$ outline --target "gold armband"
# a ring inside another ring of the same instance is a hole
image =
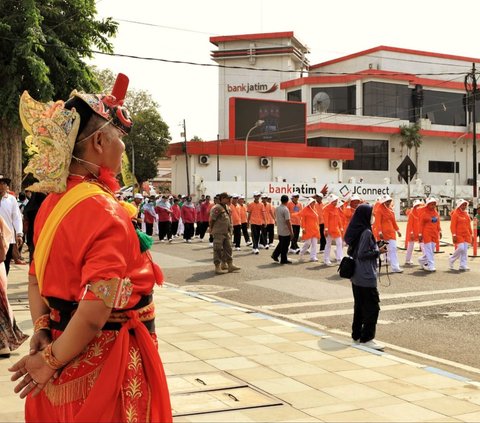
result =
[[[50,343],[42,352],[43,359],[50,368],[56,370],[61,368],[63,367],[68,363],[63,363],[58,360],[54,355],[52,349],[52,347],[53,343]]]
[[[108,280],[101,280],[93,282],[87,285],[87,289],[92,292],[95,296],[103,301],[108,308],[124,308],[128,303],[133,290],[133,285],[129,278],[113,278]]]
[[[34,325],[34,333],[36,333],[41,330],[50,330],[50,315],[48,314],[43,314],[35,320]]]

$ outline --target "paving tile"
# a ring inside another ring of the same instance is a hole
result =
[[[274,349],[277,351],[286,353],[291,352],[306,351],[308,348],[298,343],[292,342],[284,342],[282,343],[278,343],[272,344],[271,343],[270,348]]]
[[[318,391],[314,389],[310,389],[304,391],[284,393],[276,393],[275,395],[282,400],[290,404],[294,407],[300,409],[304,411],[308,408],[317,407],[333,404],[337,402],[337,398],[335,398],[325,393]]]
[[[260,329],[268,333],[274,333],[281,334],[294,333],[298,332],[298,329],[294,327],[285,326],[277,323],[278,324],[276,324],[272,326],[264,326]],[[285,334],[281,336],[285,337]]]
[[[425,374],[421,376],[415,376],[403,378],[406,382],[415,384],[423,387],[429,389],[440,389],[444,388],[461,386],[465,383],[452,379],[439,375],[429,373],[425,371]]]
[[[397,363],[390,359],[380,356],[372,354],[366,354],[361,356],[353,357],[346,358],[346,360],[353,363],[363,367],[370,368],[378,368],[386,366],[390,366],[397,365]]]
[[[231,332],[225,330],[217,329],[218,330],[206,331],[202,331],[200,334],[201,337],[205,339],[225,338],[236,337],[234,336],[236,335]]]
[[[213,359],[205,360],[207,364],[209,364],[214,367],[221,370],[226,370],[243,369],[248,368],[259,367],[258,363],[256,363],[246,358],[242,357],[231,357],[233,358]]]
[[[395,378],[403,378],[411,376],[422,376],[425,374],[425,370],[421,368],[415,367],[410,366],[405,364],[394,364],[390,366],[379,367],[375,369],[377,372],[382,373]]]
[[[377,415],[371,412],[364,410],[353,410],[351,411],[346,411],[333,414],[322,415],[321,418],[322,420],[330,422],[380,422],[393,421],[381,416]]]
[[[337,372],[351,370],[361,369],[361,367],[353,363],[340,359],[332,359],[330,356],[330,359],[318,362],[318,366],[325,370],[332,372]]]
[[[261,344],[266,345],[285,342],[285,338],[272,334],[259,334],[261,335],[251,336],[250,336],[245,337],[253,342],[255,342]]]
[[[414,404],[404,402],[400,404],[387,405],[380,407],[367,408],[367,410],[386,419],[390,419],[394,418],[396,421],[407,422],[416,422],[441,418],[444,417],[441,413],[438,413]]]
[[[275,349],[263,345],[253,344],[254,345],[244,346],[229,346],[228,349],[232,350],[232,351],[241,356],[248,356],[262,354],[272,354],[276,352]]]
[[[227,372],[248,383],[252,383],[259,380],[274,379],[281,378],[282,374],[268,368],[264,367],[253,367],[255,368],[236,369],[232,369]]]
[[[350,384],[337,386],[322,387],[320,390],[328,394],[345,401],[365,401],[376,398],[387,396],[387,394],[383,392],[358,383],[354,383]]]
[[[412,402],[421,400],[425,399],[434,398],[445,397],[444,395],[438,392],[431,390],[419,389],[419,391],[407,394],[399,395],[399,398]]]
[[[162,361],[164,364],[169,363],[177,363],[193,361],[197,361],[197,358],[192,355],[180,350],[175,351],[167,352],[162,353],[161,357]]]
[[[186,419],[185,422],[222,422],[220,423],[229,422],[253,422],[256,420],[253,420],[246,415],[243,410],[237,410],[233,411],[219,412],[200,414],[189,416],[181,417]],[[175,423],[177,423],[177,418],[174,418]]]
[[[305,361],[311,363],[327,360],[331,360],[331,356],[322,352],[308,349],[310,350],[306,350],[295,352],[291,352],[288,354],[303,361]]]
[[[284,393],[288,393],[297,392],[307,391],[311,389],[310,387],[289,377],[282,377],[275,379],[259,380],[252,382],[253,385],[273,395]]]
[[[16,422],[23,422],[25,421],[25,417],[23,409],[23,405],[20,410],[22,411],[8,412],[4,412],[0,413],[0,421],[3,422],[15,423]]]
[[[400,396],[424,391],[422,390],[424,389],[416,385],[409,384],[401,380],[395,379],[387,379],[389,380],[384,380],[372,382],[365,382],[366,385],[371,387],[382,391],[390,395]]]
[[[302,341],[309,341],[316,338],[318,339],[319,338],[312,334],[299,331],[293,331],[295,332],[288,333],[284,333],[283,332],[282,337],[291,341],[297,341],[295,342]]]
[[[480,422],[480,413],[478,412],[472,412],[474,413],[470,413],[452,416],[457,419],[459,420],[457,421],[467,422],[471,422],[476,423]]]
[[[415,404],[428,409],[450,416],[472,413],[480,413],[480,406],[461,399],[450,397],[444,397],[440,398],[434,398],[426,399],[415,401]]]
[[[304,376],[296,376],[295,379],[313,388],[320,389],[326,387],[348,385],[352,383],[351,380],[333,373],[328,372],[319,376],[317,374]]]
[[[263,365],[270,367],[271,365],[282,364],[289,364],[293,366],[297,364],[302,364],[303,362],[295,358],[285,354],[277,353],[273,353],[270,354],[249,355],[249,359]]]
[[[236,357],[237,355],[236,353],[228,349],[216,347],[216,348],[201,349],[188,351],[189,353],[199,359],[203,360],[212,359],[227,358]]]
[[[352,403],[347,403],[335,398],[335,401],[330,404],[318,407],[308,408],[303,409],[304,412],[310,415],[317,417],[323,421],[325,421],[322,416],[330,414],[335,414],[347,411],[358,410],[359,407]]]
[[[229,333],[230,332],[236,336],[262,336],[263,332],[259,329],[255,327],[245,327],[247,328],[229,329]]]
[[[313,421],[318,421],[311,416],[293,408],[286,404],[279,406],[265,407],[246,410],[244,409],[242,413],[256,422],[289,422],[298,421],[302,422]]]
[[[177,375],[206,372],[211,372],[219,370],[214,367],[203,361],[198,360],[197,361],[174,363],[168,363],[168,365],[165,365],[165,368],[167,375]]]
[[[234,321],[229,321],[227,322],[218,322],[212,323],[213,325],[226,330],[231,329],[242,328],[246,328],[249,326],[245,324],[240,322]]]
[[[268,366],[278,372],[284,375],[292,377],[296,376],[311,375],[323,375],[329,372],[326,371],[320,368],[320,367],[300,361],[295,364],[273,364]]]
[[[361,383],[376,381],[386,380],[391,379],[389,376],[382,374],[370,369],[358,369],[354,370],[340,371],[336,373],[351,380]]]
[[[178,348],[184,351],[189,352],[192,350],[197,350],[204,349],[215,348],[218,346],[212,342],[208,341],[210,340],[201,339],[200,340],[188,341],[173,342],[174,345]]]

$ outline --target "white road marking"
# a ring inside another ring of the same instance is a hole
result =
[[[418,308],[435,306],[449,304],[460,303],[475,302],[480,301],[480,297],[463,297],[461,298],[455,298],[418,302],[397,304],[391,305],[381,306],[381,311],[396,310]],[[332,310],[327,311],[290,314],[286,316],[294,316],[295,318],[308,319],[323,317],[349,315],[353,314],[353,308],[346,309]]]
[[[468,292],[480,291],[480,286],[474,286],[476,287],[471,287],[448,289],[443,290],[421,291],[408,292],[395,294],[385,294],[381,293],[381,299],[385,300],[403,298],[409,298],[421,296],[449,294]],[[289,308],[294,308],[312,306],[317,306],[332,305],[346,303],[353,303],[353,297],[348,298],[332,300],[301,302],[279,304],[262,306],[263,309],[268,310],[273,310]]]

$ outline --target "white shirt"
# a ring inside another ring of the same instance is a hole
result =
[[[22,215],[16,199],[13,195],[7,193],[2,197],[0,199],[0,216],[2,216],[12,233],[10,240],[6,239],[6,242],[13,244],[15,243],[15,235],[23,235],[23,230]]]

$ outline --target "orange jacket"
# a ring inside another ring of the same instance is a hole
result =
[[[440,218],[438,213],[436,209],[431,210],[427,207],[424,207],[420,215],[419,222],[419,232],[423,237],[423,243],[436,243],[439,241],[440,227]]]
[[[416,207],[409,210],[407,224],[406,229],[405,238],[407,242],[416,241],[418,242],[419,227],[420,221],[419,223],[419,218],[422,212],[424,206],[420,205]]]
[[[232,222],[232,226],[236,226],[241,225],[240,210],[239,206],[232,203],[230,205],[230,209]]]
[[[294,203],[292,202],[294,201],[290,201],[286,204],[290,212],[291,218],[291,224],[301,226],[301,219],[298,215],[294,217],[294,214],[298,214],[303,208],[303,206],[300,202]]]
[[[302,224],[302,230],[303,228],[302,239],[305,240],[315,238],[319,239],[320,237],[319,224],[318,215],[316,212],[315,207],[305,206],[297,215],[301,218]]]
[[[379,240],[378,231],[379,233],[377,218],[377,216],[379,208],[382,204],[378,201],[374,204],[373,209],[373,213],[375,217],[375,220],[372,226],[372,232],[376,240]]]
[[[464,243],[462,242],[471,243],[472,241],[473,232],[472,230],[471,219],[469,215],[466,211],[457,208],[452,212],[451,217],[451,222],[450,227],[452,236],[456,236],[456,243]]]
[[[270,203],[266,202],[268,203],[264,203],[266,216],[266,224],[275,224],[275,219],[273,214],[273,207]]]
[[[320,203],[316,202],[315,207],[315,209],[317,213],[319,221],[319,225],[324,224],[324,220],[323,211],[324,207],[323,203]]]
[[[349,205],[345,204],[343,208],[343,212],[345,219],[345,228],[347,228],[350,222],[352,217],[356,210]]]
[[[261,202],[256,203],[258,202],[252,201],[254,202],[249,203],[247,207],[248,217],[248,223],[255,225],[262,225],[266,224],[265,207]]]
[[[399,229],[395,217],[393,209],[387,207],[382,203],[378,208],[376,212],[375,217],[376,226],[378,229],[378,234],[382,233],[384,240],[396,240],[396,233]]]
[[[340,211],[336,205],[332,204],[328,204],[323,208],[324,216],[324,229],[328,231],[327,235],[333,238],[337,238],[342,236],[343,230],[343,225],[342,218],[340,214]]]
[[[247,206],[244,204],[238,204],[238,208],[240,217],[241,223],[247,223]]]

